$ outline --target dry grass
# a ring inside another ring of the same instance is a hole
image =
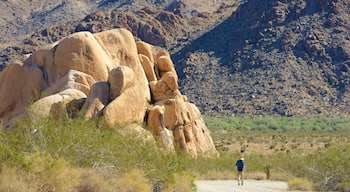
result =
[[[21,192],[32,192],[37,191],[32,187],[30,186],[27,180],[25,173],[21,171],[16,170],[16,169],[4,166],[1,168],[0,181],[0,192],[8,192],[12,191]]]
[[[135,169],[130,172],[124,175],[124,177],[119,178],[115,179],[112,181],[114,186],[115,186],[114,191],[125,192],[147,192],[151,191],[151,187],[149,183],[150,183],[143,172],[143,171],[136,169]]]
[[[349,192],[350,190],[350,181],[346,181],[344,182],[343,182],[339,184],[338,183],[339,190],[345,192]]]
[[[54,192],[65,191],[88,192],[112,192],[116,191],[123,192],[147,192],[151,191],[151,184],[142,171],[136,169],[127,173],[121,177],[114,174],[104,174],[100,171],[94,169],[72,168],[66,161],[59,159],[53,159],[50,155],[39,153],[34,154],[26,157],[29,166],[27,171],[19,169],[3,166],[1,170],[0,179],[0,192],[7,192],[11,191],[22,192],[45,192],[49,191]],[[183,185],[181,189],[185,186]]]
[[[26,159],[27,163],[30,164],[30,173],[28,174],[33,181],[36,182],[37,189],[40,191],[69,191],[77,185],[78,181],[78,177],[79,173],[75,169],[70,167],[67,162],[61,159],[53,159],[50,155],[41,153],[35,153],[27,156]]]
[[[312,183],[307,180],[308,179],[300,178],[295,178],[291,180],[288,183],[288,189],[291,190],[308,191],[312,191]]]
[[[224,180],[236,178],[236,171],[234,170],[216,171],[218,170],[209,170],[206,174],[202,174],[202,175],[197,177],[197,179],[212,180]]]
[[[263,180],[267,179],[266,178],[266,174],[262,172],[248,172],[250,173],[246,173],[245,176],[246,179]]]
[[[104,177],[95,170],[87,169],[81,169],[80,172],[81,172],[80,177],[80,182],[77,186],[76,188],[78,192],[111,192],[113,191],[110,186],[107,179]]]
[[[192,192],[194,187],[195,187],[193,183],[191,181],[193,180],[191,175],[181,173],[177,173],[174,178],[175,182],[172,187],[169,187],[169,192]]]

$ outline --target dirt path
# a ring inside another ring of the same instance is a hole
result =
[[[260,181],[254,180],[248,180],[244,181],[244,185],[239,187],[236,180],[198,180],[200,181],[195,181],[195,183],[197,187],[197,192],[241,192],[245,191],[254,192],[286,192],[288,187],[286,182],[275,181],[259,180]]]

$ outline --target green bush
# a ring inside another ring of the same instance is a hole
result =
[[[59,121],[51,119],[43,119],[35,122],[28,121],[30,120],[17,122],[17,128],[6,133],[2,132],[0,136],[0,166],[14,167],[19,168],[28,173],[36,175],[36,178],[49,187],[53,185],[54,180],[50,180],[52,174],[62,175],[61,170],[68,174],[69,167],[73,167],[85,169],[97,169],[112,174],[123,175],[131,172],[136,169],[141,170],[151,185],[155,182],[164,183],[175,183],[175,175],[184,171],[178,156],[173,153],[163,153],[159,151],[154,142],[146,140],[138,135],[132,133],[128,134],[122,134],[115,131],[101,129],[92,121],[64,119]],[[70,177],[62,177],[61,182],[65,182],[64,178],[74,179]],[[48,164],[39,164],[45,161],[41,159],[45,159]],[[56,188],[63,185],[56,183]],[[46,154],[44,155],[35,155],[37,154]]]
[[[308,177],[314,184],[316,189],[324,191],[325,190],[333,191],[336,190],[340,190],[343,186],[341,185],[349,181],[350,181],[349,169],[350,165],[349,158],[350,160],[350,144],[341,146],[335,146],[328,148],[323,151],[321,151],[316,154],[310,154],[305,161],[306,166],[305,167],[305,173]]]

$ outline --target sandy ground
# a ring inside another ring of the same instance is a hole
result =
[[[258,180],[245,180],[243,186],[238,186],[238,184],[236,180],[198,180],[200,181],[195,181],[195,183],[197,187],[197,192],[248,192],[283,192],[288,191],[287,189],[288,187],[286,182],[274,181],[262,180],[256,181]]]

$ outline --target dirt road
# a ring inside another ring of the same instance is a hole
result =
[[[287,188],[287,183],[278,181],[256,180],[245,180],[243,186],[238,186],[238,184],[236,180],[198,180],[200,181],[195,181],[195,183],[197,187],[197,192],[248,192],[286,192],[288,187]]]

